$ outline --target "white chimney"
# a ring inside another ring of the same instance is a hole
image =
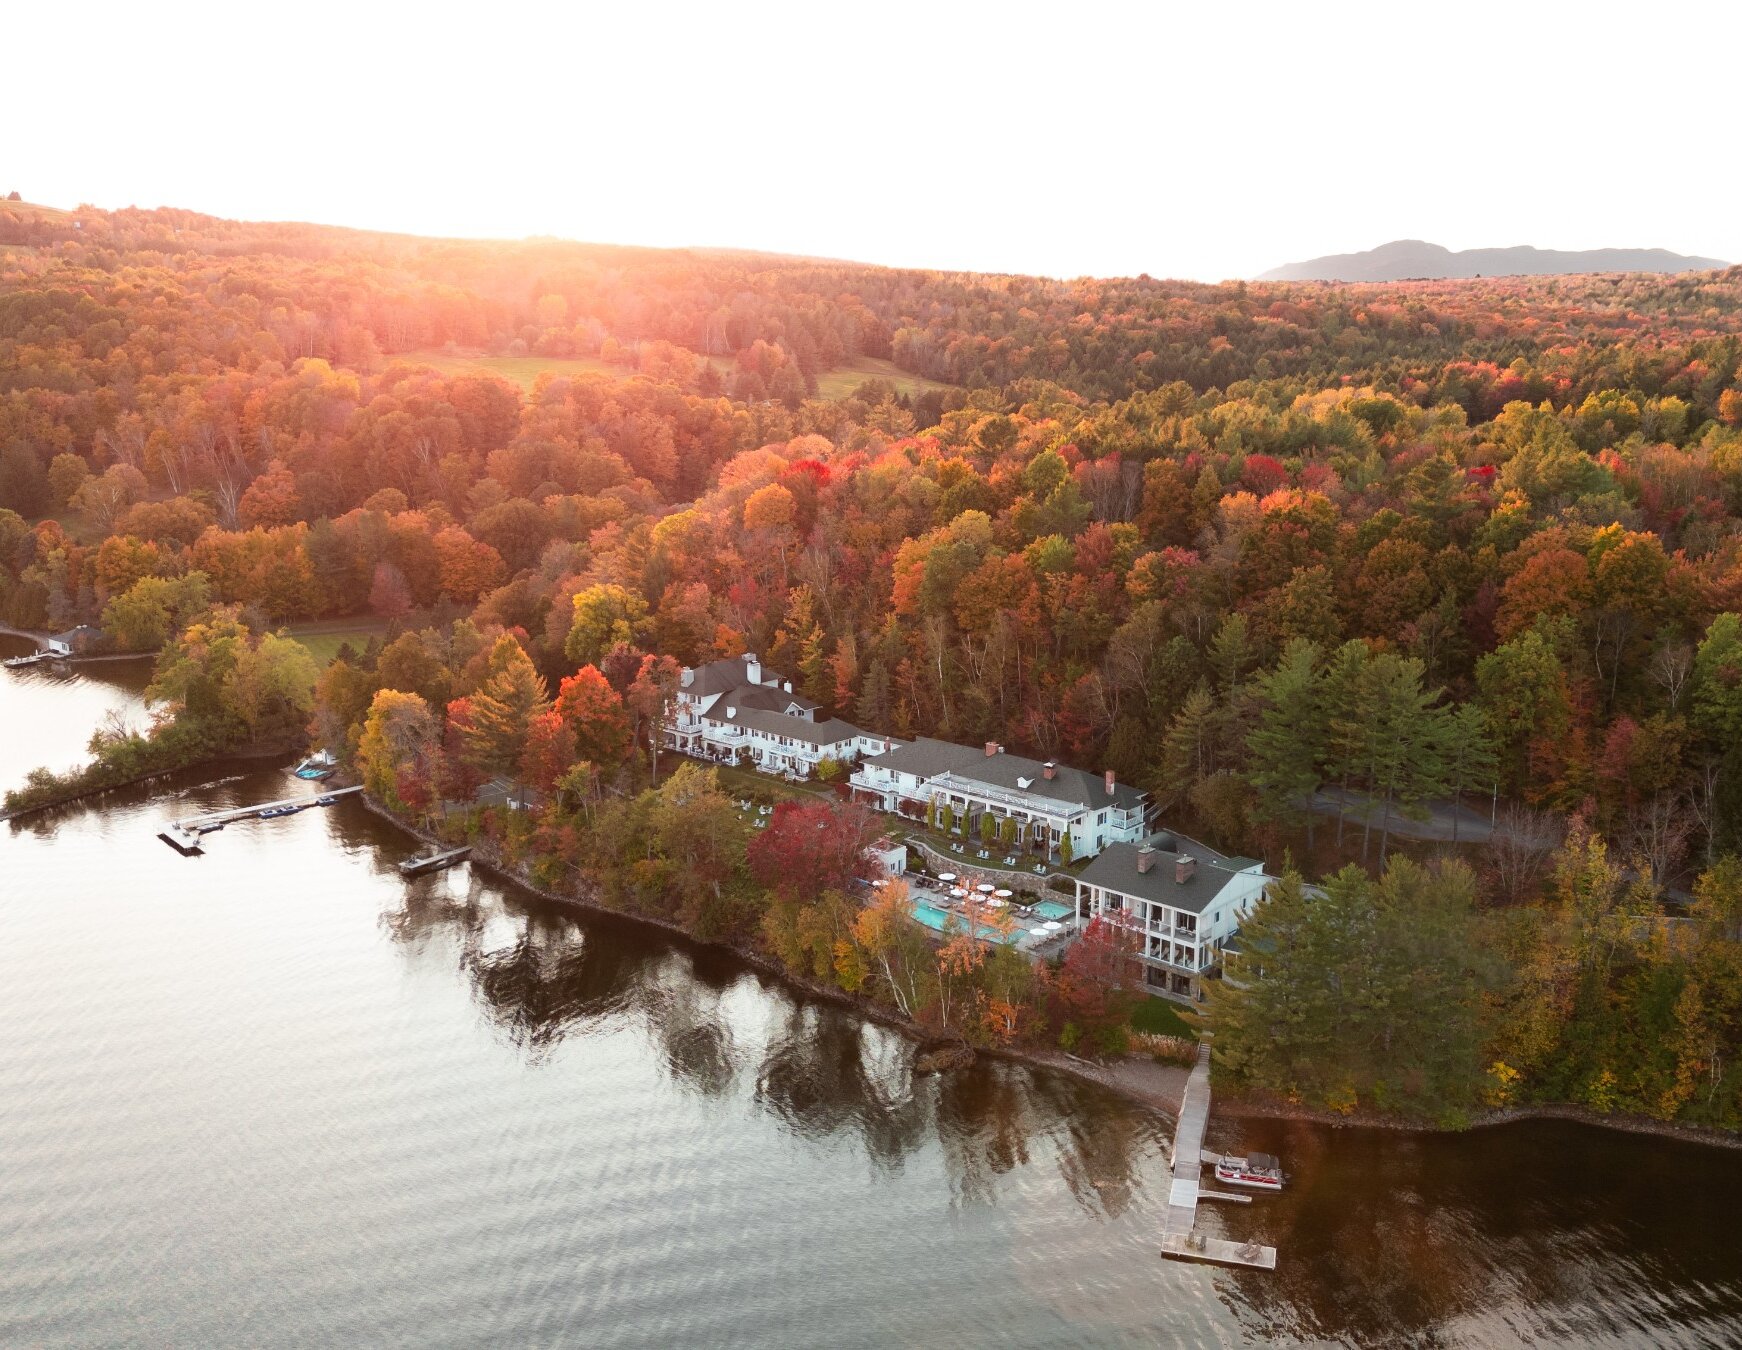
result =
[[[744,659],[747,679],[750,684],[760,684],[762,672],[758,656],[753,653],[745,653]]]

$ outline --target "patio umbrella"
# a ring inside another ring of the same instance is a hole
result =
[[[1012,898],[1013,892],[1008,889],[997,889],[994,893],[997,898],[1006,899]]]
[[[1047,937],[1051,935],[1045,927],[1035,927],[1028,930],[1030,935],[1037,937]]]
[[[981,894],[992,894],[996,889],[992,884],[986,883],[981,883],[976,888]]]
[[[986,902],[989,907],[996,908],[1001,908],[1005,907],[1006,902],[995,897],[989,897]]]
[[[954,882],[956,879],[956,874],[949,872],[941,872],[937,874],[939,881],[946,882]]]
[[[1055,933],[1062,930],[1064,925],[1058,921],[1054,920],[1050,920],[1041,926],[1049,933]]]
[[[950,894],[954,897],[964,897],[968,895],[968,891],[965,888],[957,886],[950,889]]]

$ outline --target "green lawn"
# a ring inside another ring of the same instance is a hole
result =
[[[371,637],[384,638],[387,627],[386,621],[371,616],[349,618],[287,625],[287,632],[310,651],[319,667],[324,669],[337,656],[341,646],[348,642],[354,649],[361,651]]]
[[[889,361],[867,357],[857,357],[843,365],[818,376],[818,397],[833,400],[845,399],[851,396],[860,384],[870,379],[883,379],[892,382],[900,393],[913,397],[930,390],[946,390],[953,386],[903,371]]]
[[[473,352],[421,349],[392,355],[387,360],[426,365],[446,375],[469,374],[495,374],[530,392],[538,375],[547,372],[559,375],[605,374],[616,379],[627,379],[635,374],[633,367],[611,365],[593,358],[565,358],[534,356],[494,356]]]
[[[796,784],[739,766],[714,764],[671,751],[661,751],[661,778],[669,776],[679,763],[690,762],[716,772],[722,790],[733,796],[757,796],[774,800],[787,799],[835,801],[835,794],[827,785],[820,783]]]
[[[1159,997],[1144,997],[1134,1011],[1131,1020],[1133,1029],[1140,1032],[1196,1039],[1198,1032],[1189,1025],[1171,1003]]]

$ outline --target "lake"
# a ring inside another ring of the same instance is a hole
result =
[[[1248,1206],[1199,1209],[1207,1227],[1279,1247],[1275,1274],[1166,1263],[1155,1254],[1167,1191],[1168,1121],[1072,1077],[995,1062],[939,1079],[911,1075],[912,1044],[839,1008],[806,1001],[728,956],[615,919],[572,914],[468,867],[406,882],[394,866],[416,843],[356,803],[227,828],[186,859],[153,837],[170,815],[301,793],[285,769],[251,763],[203,770],[0,828],[0,1345],[1158,1346],[1250,1344],[1688,1346],[1742,1342],[1742,1154],[1553,1121],[1448,1136],[1215,1119],[1209,1141],[1281,1152],[1295,1183]],[[0,782],[16,782],[32,755],[70,763],[102,712],[139,697],[109,666],[96,679],[0,673]]]

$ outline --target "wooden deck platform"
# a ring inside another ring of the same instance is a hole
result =
[[[1162,1238],[1161,1255],[1172,1258],[1264,1269],[1275,1269],[1276,1249],[1255,1243],[1236,1243],[1195,1233],[1196,1211],[1200,1198],[1250,1200],[1250,1197],[1234,1197],[1221,1192],[1204,1192],[1199,1185],[1202,1166],[1219,1158],[1201,1148],[1210,1112],[1210,1047],[1200,1043],[1198,1061],[1190,1073],[1182,1100],[1173,1149],[1173,1174]]]
[[[284,799],[174,820],[157,836],[185,855],[202,853],[202,835],[223,829],[227,824],[268,814],[278,814],[331,804],[338,799],[363,791],[360,785],[315,792],[302,797]]]
[[[10,658],[0,661],[0,665],[9,668],[23,668],[50,661],[63,661],[67,659],[65,655],[48,651],[44,649],[34,653]]]
[[[468,857],[470,853],[470,846],[464,846],[450,850],[403,860],[397,865],[404,875],[418,875],[452,866]]]

